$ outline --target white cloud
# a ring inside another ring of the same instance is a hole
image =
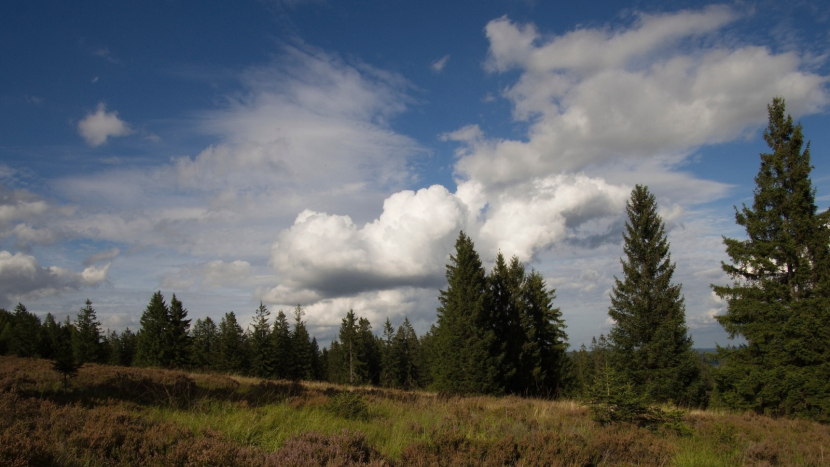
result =
[[[445,67],[450,59],[450,55],[448,54],[433,62],[430,66],[434,72],[438,73],[442,72]]]
[[[85,118],[78,122],[78,132],[86,141],[91,146],[95,147],[103,145],[109,137],[117,137],[130,135],[133,131],[126,122],[118,118],[117,111],[107,112],[105,104],[102,101],[98,106],[95,112],[87,114]]]
[[[386,120],[405,110],[410,99],[406,94],[408,83],[399,76],[359,64],[352,65],[324,52],[286,47],[283,54],[275,65],[251,69],[243,75],[243,83],[248,91],[241,97],[231,98],[227,109],[205,115],[205,130],[223,137],[224,143],[208,148],[194,158],[180,158],[176,164],[179,184],[199,189],[214,189],[222,187],[255,187],[272,186],[275,178],[294,187],[301,183],[308,190],[319,187],[360,182],[384,186],[398,184],[408,179],[407,160],[423,151],[416,142],[389,129]]]
[[[514,119],[530,123],[527,140],[492,139],[467,127],[447,137],[464,143],[458,154],[457,175],[489,184],[515,182],[546,174],[587,170],[598,165],[621,160],[644,161],[659,155],[685,156],[695,147],[733,140],[748,134],[765,121],[766,105],[774,95],[786,97],[789,111],[796,115],[819,111],[830,102],[825,86],[827,78],[804,70],[802,57],[793,52],[774,54],[764,47],[746,46],[731,48],[719,45],[699,46],[692,53],[676,44],[701,35],[714,34],[737,17],[729,7],[716,6],[701,10],[651,16],[643,14],[633,26],[624,30],[582,29],[543,41],[533,25],[518,25],[505,18],[491,21],[486,29],[490,45],[489,68],[498,72],[517,67],[522,73],[518,81],[502,93],[513,105]]]
[[[316,296],[320,298],[348,295],[370,290],[389,289],[401,286],[436,286],[440,284],[445,263],[454,239],[467,219],[467,206],[442,186],[435,185],[415,192],[404,191],[393,194],[384,203],[384,210],[378,219],[359,228],[349,216],[327,214],[306,210],[298,215],[293,226],[282,232],[272,248],[271,262],[284,280],[283,288],[275,288],[271,292],[273,302],[284,303],[299,292],[309,298]],[[284,293],[285,300],[273,295]]]
[[[100,267],[92,266],[86,267],[80,274],[58,266],[42,267],[34,257],[23,253],[17,253],[13,254],[7,251],[0,251],[0,306],[8,306],[15,300],[52,295],[63,291],[98,285],[106,280],[109,264]]]

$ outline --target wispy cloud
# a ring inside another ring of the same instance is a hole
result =
[[[450,55],[448,54],[430,64],[430,66],[434,72],[438,73],[442,72],[445,67],[450,59]]]

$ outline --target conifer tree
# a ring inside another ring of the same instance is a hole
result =
[[[285,313],[280,309],[275,319],[272,331],[272,345],[274,353],[274,372],[276,378],[285,379],[290,379],[292,355],[291,342],[291,330]]]
[[[322,353],[317,342],[316,337],[312,337],[310,344],[311,356],[312,357],[311,364],[311,379],[317,381],[322,381],[326,379],[326,370],[323,358]]]
[[[198,318],[192,329],[192,356],[192,365],[197,368],[204,370],[213,369],[217,362],[219,333],[216,325],[210,317],[207,317],[203,320]]]
[[[245,372],[246,368],[245,341],[244,333],[235,316],[234,312],[232,311],[225,314],[220,322],[218,331],[217,360],[216,365],[218,370],[223,372],[240,374]]]
[[[362,351],[363,349],[358,340],[358,319],[353,310],[350,310],[342,320],[339,335],[340,343],[343,354],[343,363],[346,367],[345,372],[347,376],[346,382],[351,385],[361,384],[365,382],[361,377],[365,372],[366,361]]]
[[[5,355],[10,353],[10,344],[13,322],[13,317],[11,313],[4,309],[0,309],[0,355]]]
[[[387,318],[383,327],[382,347],[381,356],[381,370],[380,385],[384,387],[397,387],[397,379],[396,374],[399,364],[398,355],[392,351],[395,337],[395,331],[388,317]]]
[[[379,383],[381,368],[381,345],[379,339],[373,334],[371,325],[368,319],[361,317],[358,320],[357,342],[360,348],[360,352],[365,362],[360,379],[364,384],[369,384],[378,385]]]
[[[609,335],[613,347],[612,360],[616,372],[628,380],[635,390],[648,395],[656,401],[688,405],[700,401],[689,399],[688,389],[695,385],[699,377],[697,358],[692,349],[692,341],[687,332],[684,301],[681,295],[681,286],[671,282],[675,266],[671,261],[663,221],[657,213],[657,202],[646,187],[637,184],[626,207],[628,216],[623,237],[625,258],[620,260],[623,267],[623,281],[615,278],[609,315],[616,322]]]
[[[8,335],[7,339],[10,353],[22,357],[37,357],[40,345],[39,342],[41,322],[37,316],[29,311],[22,303],[18,303],[11,317],[8,327]]]
[[[391,350],[392,357],[391,360],[395,366],[394,381],[395,387],[411,390],[420,386],[420,379],[421,355],[420,342],[407,317],[406,318],[395,334]]]
[[[186,319],[188,311],[183,306],[182,302],[178,300],[175,294],[172,295],[169,310],[169,326],[166,340],[169,347],[170,359],[169,364],[171,367],[180,368],[186,367],[191,362],[191,340],[189,334],[190,324],[191,320]]]
[[[271,324],[269,322],[270,312],[265,305],[261,302],[259,308],[256,310],[250,335],[251,367],[251,371],[253,375],[261,378],[268,378],[273,377],[275,372],[274,351],[274,340],[272,334]]]
[[[121,357],[121,361],[120,365],[125,366],[134,366],[137,352],[138,340],[137,335],[134,333],[128,327],[119,335],[119,345]]]
[[[461,231],[456,242],[455,253],[450,258],[446,274],[448,285],[446,290],[441,290],[439,297],[440,306],[437,311],[437,323],[433,353],[432,365],[433,383],[435,389],[452,393],[470,394],[477,393],[502,393],[504,388],[499,384],[497,362],[490,356],[496,340],[488,312],[487,295],[487,282],[480,258],[476,252],[472,240]]]
[[[571,362],[567,356],[567,335],[564,330],[565,325],[559,308],[553,308],[552,302],[555,297],[554,292],[548,290],[543,278],[538,272],[532,271],[524,281],[521,292],[523,299],[523,304],[521,312],[523,339],[518,367],[521,369],[521,390],[527,393],[547,397],[558,397],[570,382]]]
[[[51,313],[47,313],[42,325],[39,339],[40,347],[39,354],[41,358],[50,359],[54,359],[57,355],[60,336],[60,323],[56,321],[54,317]]]
[[[487,304],[488,318],[495,337],[494,344],[491,354],[498,372],[499,384],[506,392],[517,393],[523,392],[523,374],[520,361],[520,355],[526,340],[525,331],[522,326],[523,301],[522,290],[525,274],[524,267],[516,257],[512,258],[510,266],[507,265],[501,252],[497,256],[496,263],[488,278],[488,290],[489,294]]]
[[[811,164],[809,145],[802,151],[804,140],[801,124],[794,125],[791,116],[785,114],[785,100],[776,97],[768,107],[769,123],[763,136],[772,152],[762,153],[752,206],[736,210],[736,223],[746,229],[746,240],[724,238],[731,264],[723,263],[723,269],[735,281],[730,286],[714,286],[715,293],[727,302],[726,315],[716,317],[731,338],[744,338],[745,345],[718,349],[719,367],[715,373],[718,397],[728,406],[776,415],[792,415],[830,422],[830,250],[830,210],[819,213],[815,203],[816,195],[810,178]]]
[[[309,334],[302,317],[304,316],[305,312],[299,304],[294,310],[294,316],[295,320],[290,339],[291,353],[289,378],[296,381],[313,379],[313,351]]]
[[[75,322],[75,331],[72,336],[72,344],[75,360],[78,364],[82,364],[90,362],[100,362],[102,355],[102,351],[100,322],[98,322],[96,313],[92,306],[92,302],[87,298],[84,308],[81,308]]]
[[[75,376],[80,368],[81,364],[75,361],[72,340],[72,326],[69,320],[69,316],[67,316],[66,321],[62,326],[58,325],[57,332],[57,338],[55,344],[55,348],[56,354],[52,366],[54,370],[62,374],[65,392],[68,387],[68,377]]]
[[[172,353],[169,345],[170,313],[161,291],[157,291],[152,297],[140,319],[141,328],[138,335],[136,358],[141,366],[168,367],[171,361]]]

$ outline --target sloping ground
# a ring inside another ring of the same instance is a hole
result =
[[[0,357],[0,465],[20,466],[79,465],[274,466],[339,466],[368,465],[411,466],[516,465],[528,466],[703,465],[827,465],[824,450],[830,443],[830,429],[817,423],[744,415],[693,412],[684,416],[690,432],[682,436],[669,429],[652,431],[625,424],[602,426],[591,420],[587,409],[573,402],[481,397],[466,398],[440,397],[432,393],[360,388],[347,388],[319,383],[298,384],[238,377],[91,365],[83,367],[65,392],[62,380],[48,361]]]

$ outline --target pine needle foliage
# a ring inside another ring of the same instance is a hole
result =
[[[628,218],[623,236],[625,258],[620,259],[623,269],[623,280],[615,278],[615,285],[612,290],[609,316],[616,322],[609,335],[612,346],[611,363],[624,379],[632,384],[635,391],[646,394],[656,401],[686,405],[699,403],[700,397],[689,393],[695,391],[699,378],[697,358],[692,349],[692,341],[688,334],[685,319],[685,308],[680,285],[671,283],[675,265],[671,261],[664,223],[658,214],[655,197],[643,186],[637,184],[626,207]]]
[[[446,274],[448,285],[446,290],[441,290],[439,297],[440,306],[437,311],[437,322],[433,352],[441,357],[432,361],[433,385],[436,390],[451,393],[472,394],[503,393],[503,386],[499,385],[497,361],[490,354],[496,343],[496,337],[492,328],[488,312],[486,275],[480,258],[471,239],[461,231],[456,242],[455,253],[450,258]]]
[[[100,323],[97,319],[96,313],[92,306],[92,302],[87,298],[84,307],[80,309],[75,322],[75,331],[72,336],[72,344],[75,360],[80,364],[91,362],[97,362],[101,361],[102,354],[101,335]]]
[[[816,193],[810,178],[811,162],[809,142],[805,150],[801,124],[794,125],[792,117],[785,114],[785,100],[777,97],[768,107],[769,123],[763,136],[772,152],[762,153],[752,207],[736,208],[736,223],[746,229],[746,239],[723,238],[731,263],[723,263],[723,270],[734,280],[730,286],[713,286],[715,293],[727,301],[727,312],[717,318],[731,338],[742,338],[745,343],[738,346],[718,349],[719,368],[715,375],[719,401],[727,406],[769,414],[799,416],[830,422],[830,271],[830,211],[819,213],[815,203]]]

